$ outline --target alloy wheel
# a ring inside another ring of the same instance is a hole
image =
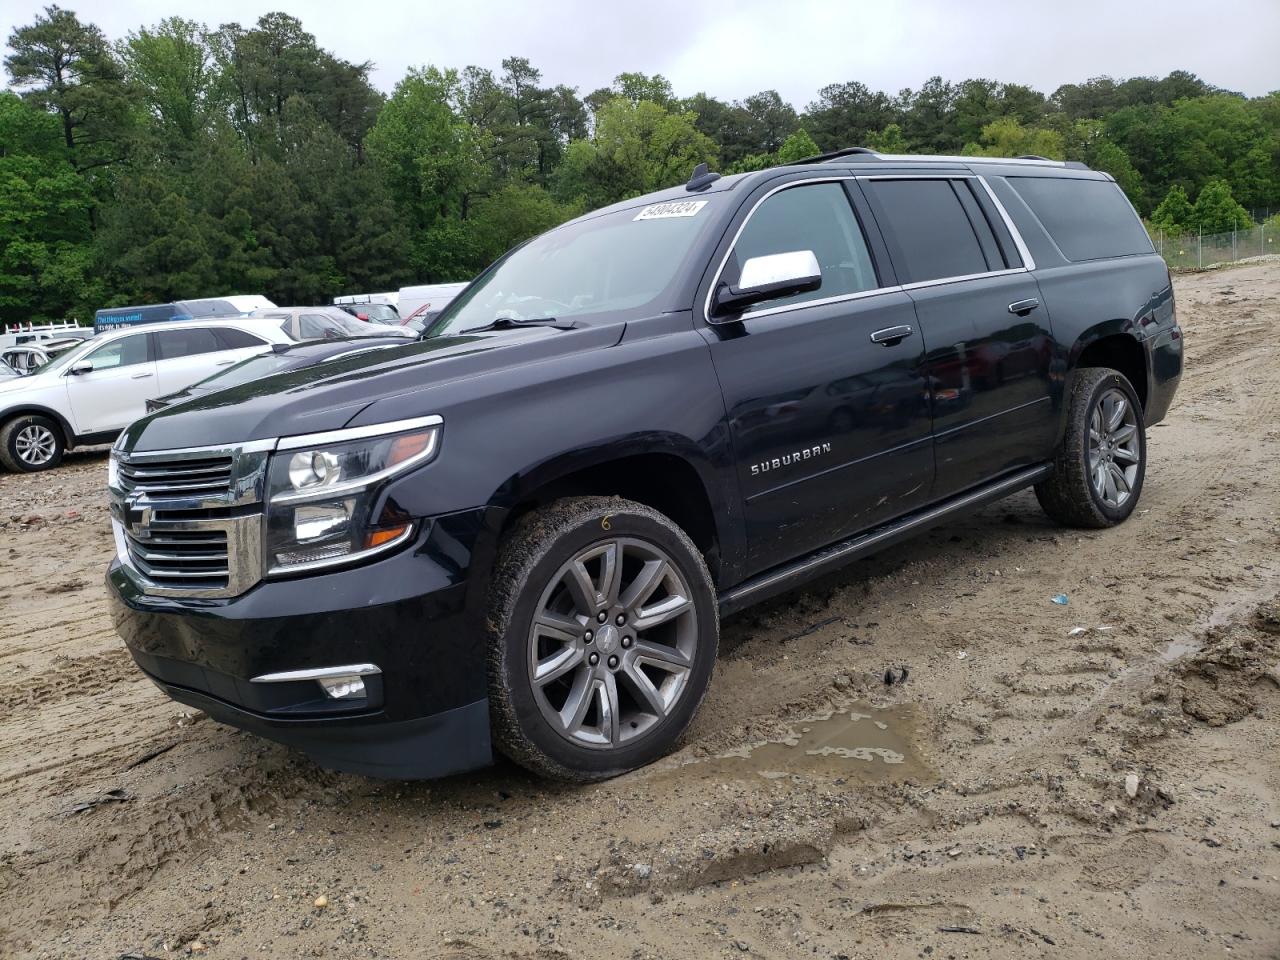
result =
[[[22,462],[33,467],[43,466],[51,461],[56,453],[57,441],[51,430],[39,424],[31,424],[19,430],[14,440],[15,453]]]
[[[676,708],[687,688],[698,640],[697,614],[689,586],[672,559],[656,545],[635,538],[618,538],[591,544],[561,566],[542,593],[528,636],[529,673],[536,701],[543,716],[561,736],[579,746],[606,749],[630,743],[656,728]]]
[[[1110,388],[1098,398],[1090,418],[1088,445],[1088,463],[1091,482],[1094,492],[1103,503],[1112,508],[1120,508],[1132,495],[1141,460],[1141,452],[1137,412],[1127,395],[1117,388]]]

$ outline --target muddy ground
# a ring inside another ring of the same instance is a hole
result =
[[[134,670],[106,616],[101,576],[112,549],[103,505],[104,453],[78,454],[54,474],[0,479],[0,956],[130,958],[201,952],[213,957],[545,958],[836,957],[1280,957],[1280,375],[1280,263],[1178,278],[1179,314],[1187,334],[1188,372],[1170,419],[1151,431],[1149,473],[1139,512],[1120,529],[1086,534],[1052,527],[1026,493],[724,624],[722,652],[710,695],[682,750],[657,767],[585,789],[542,782],[509,765],[436,783],[390,783],[325,772],[304,758],[171,704]]]

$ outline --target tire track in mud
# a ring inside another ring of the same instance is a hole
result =
[[[134,681],[140,678],[132,660],[123,648],[101,653],[75,657],[56,654],[47,668],[38,672],[25,670],[17,673],[14,679],[0,684],[0,722],[17,712],[43,708],[69,699],[94,696],[120,684]]]

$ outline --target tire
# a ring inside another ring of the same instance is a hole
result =
[[[1034,488],[1040,504],[1050,518],[1069,527],[1100,529],[1120,524],[1133,512],[1141,494],[1146,467],[1146,442],[1143,409],[1133,386],[1124,375],[1110,368],[1077,368],[1069,391],[1067,430],[1056,456],[1052,474]],[[1119,427],[1112,428],[1108,421],[1119,417]]]
[[[618,498],[584,497],[560,500],[525,516],[503,542],[490,586],[487,624],[489,702],[494,743],[503,754],[532,771],[551,778],[581,782],[603,780],[643,766],[667,754],[686,730],[705,695],[715,663],[718,643],[718,610],[713,583],[699,550],[669,518],[646,506]],[[540,664],[545,678],[535,684]],[[573,575],[579,564],[585,578]]]
[[[35,472],[54,468],[59,465],[65,452],[65,440],[60,426],[48,417],[36,415],[22,415],[14,418],[0,427],[0,463],[11,472]]]

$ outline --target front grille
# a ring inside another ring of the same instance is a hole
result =
[[[123,442],[113,451],[108,480],[117,556],[134,584],[144,593],[158,596],[216,598],[240,596],[262,579],[262,540],[267,466],[277,441],[269,439],[212,447],[133,452]]]
[[[229,584],[229,557],[226,530],[168,531],[152,529],[140,537],[129,531],[125,532],[129,557],[134,567],[156,586],[174,589],[222,590]]]
[[[227,493],[231,484],[234,459],[230,457],[205,459],[146,460],[137,463],[119,462],[120,484],[125,493],[143,493],[153,499],[176,497],[198,497]]]

